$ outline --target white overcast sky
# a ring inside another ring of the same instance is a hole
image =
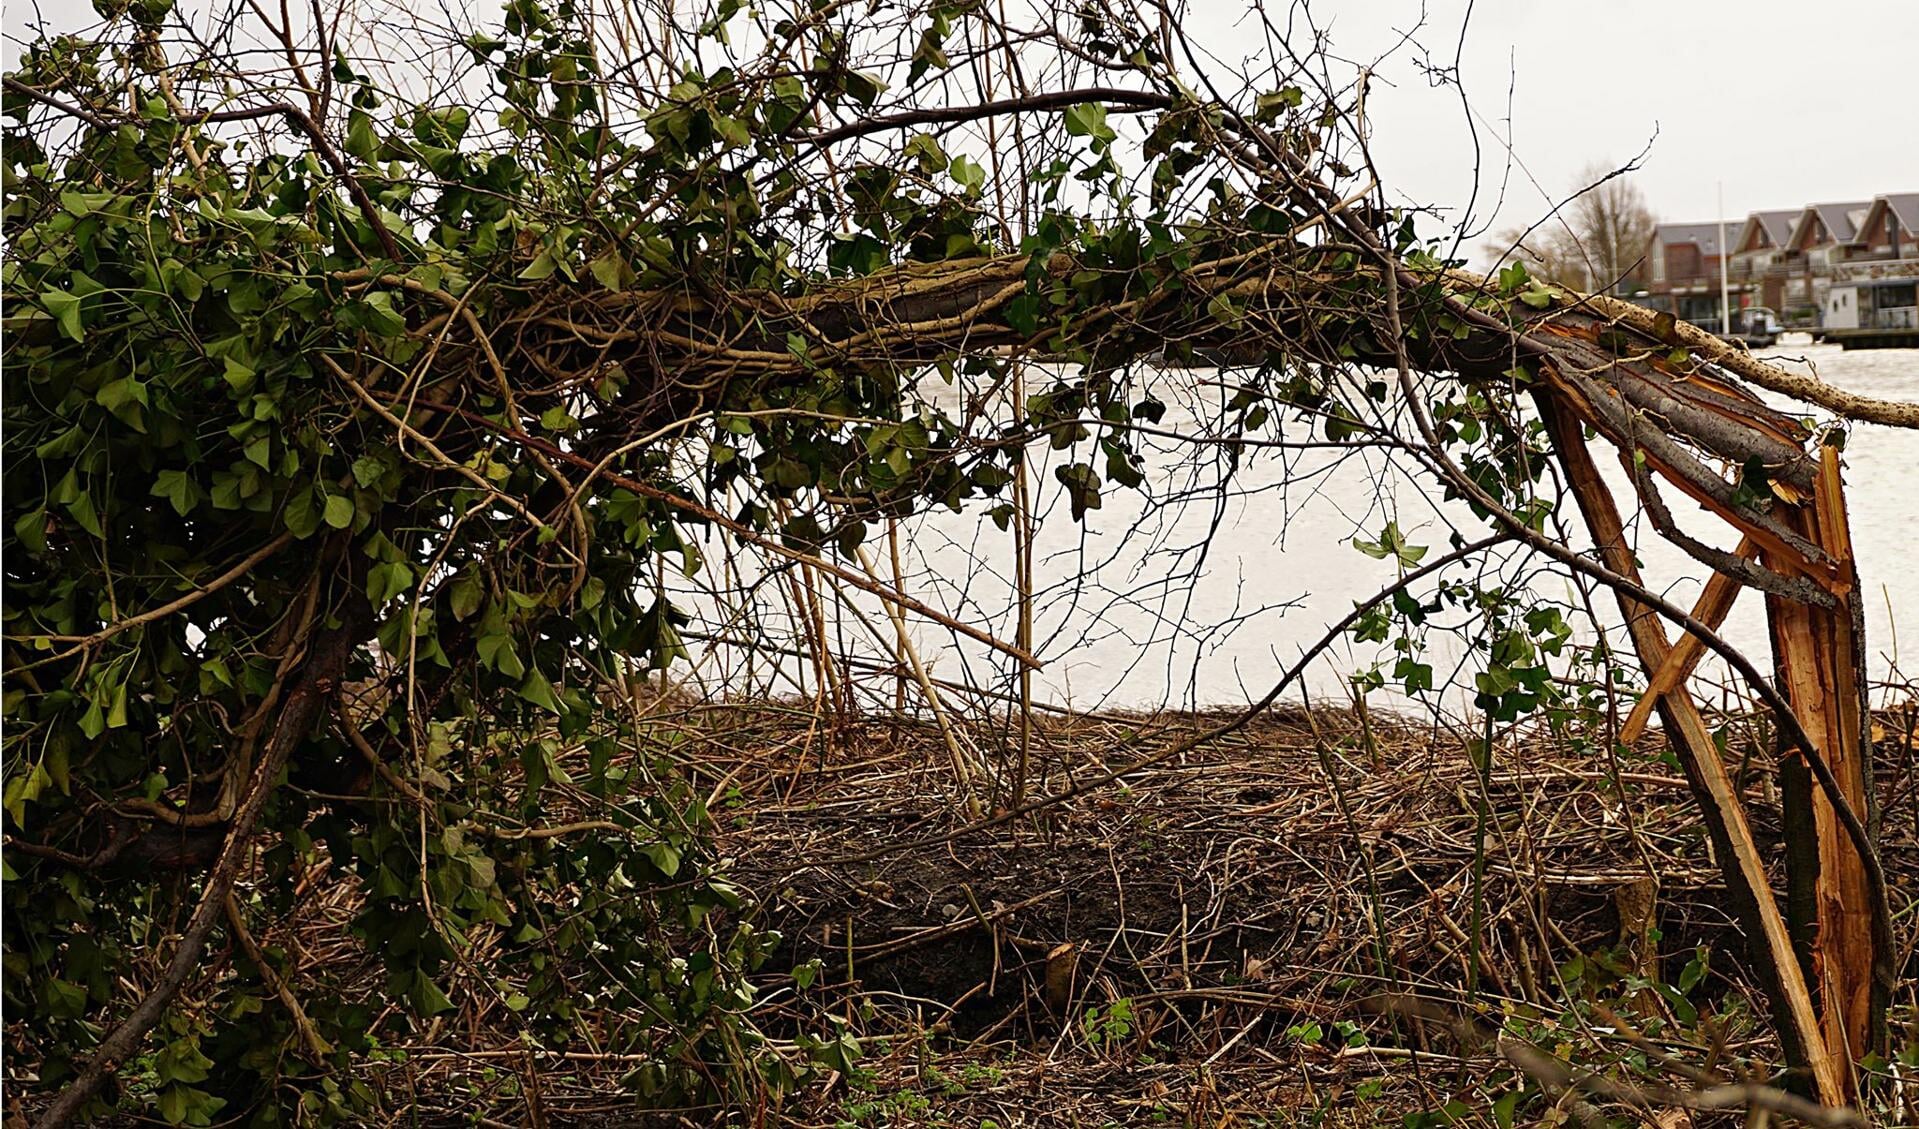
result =
[[[1651,144],[1637,181],[1660,219],[1713,220],[1722,183],[1726,215],[1919,189],[1919,0],[1588,0],[1578,3],[1531,0],[1326,0],[1312,4],[1316,20],[1330,28],[1333,52],[1359,66],[1417,27],[1426,58],[1449,67],[1458,54],[1460,77],[1478,115],[1484,155],[1479,215],[1495,204],[1509,137],[1515,159],[1501,222],[1531,221],[1548,207],[1542,192],[1564,194],[1588,161],[1625,162]],[[1374,155],[1384,178],[1405,200],[1445,206],[1454,220],[1472,197],[1471,138],[1456,90],[1435,88],[1414,63],[1420,52],[1408,50],[1382,63],[1368,101]],[[1212,44],[1258,42],[1243,29],[1234,37],[1239,5],[1193,0],[1194,28]]]
[[[1405,48],[1379,66],[1369,102],[1374,154],[1390,187],[1401,200],[1439,206],[1455,222],[1474,195],[1471,139],[1456,89],[1434,86],[1415,61],[1451,66],[1469,10],[1458,70],[1480,121],[1483,156],[1476,216],[1505,224],[1535,220],[1590,161],[1624,162],[1651,144],[1638,182],[1662,220],[1710,220],[1722,185],[1726,215],[1919,189],[1919,0],[1583,0],[1314,0],[1313,19],[1331,32],[1334,79],[1371,61],[1416,27],[1422,48]],[[1192,0],[1188,30],[1229,63],[1262,41],[1243,25],[1244,5],[1228,0]],[[5,0],[6,64],[17,56],[17,39],[38,11],[58,31],[96,22],[89,0]],[[1508,170],[1507,138],[1518,164]]]

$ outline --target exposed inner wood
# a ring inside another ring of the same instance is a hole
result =
[[[1705,644],[1696,636],[1688,633],[1682,635],[1665,662],[1650,675],[1647,689],[1637,701],[1620,730],[1619,740],[1625,744],[1633,744],[1640,738],[1659,698],[1683,686],[1706,651]],[[1743,586],[1736,579],[1724,573],[1715,572],[1706,585],[1692,611],[1693,616],[1714,629],[1721,627]],[[1749,538],[1742,541],[1735,553],[1742,558],[1757,559],[1758,551]]]
[[[1827,1104],[1846,1105],[1852,1091],[1848,1066],[1833,1053],[1766,872],[1765,861],[1752,835],[1745,810],[1697,705],[1678,688],[1660,695],[1658,709],[1671,745],[1681,759],[1755,957],[1754,965],[1767,977],[1780,1036],[1790,1058],[1807,1063],[1816,1097]],[[1539,402],[1567,478],[1605,563],[1617,573],[1637,579],[1638,569],[1614,498],[1599,474],[1576,420],[1542,397]],[[1652,612],[1622,594],[1618,601],[1637,655],[1647,671],[1655,672],[1668,664],[1673,649],[1663,625]]]
[[[1856,597],[1835,608],[1822,608],[1770,596],[1768,611],[1779,681],[1855,812],[1867,812],[1871,803],[1869,749],[1865,742],[1865,708]],[[1815,789],[1803,793],[1817,841],[1817,872],[1811,882],[1814,909],[1812,963],[1821,998],[1821,1026],[1826,1043],[1855,1064],[1877,1045],[1885,1002],[1872,974],[1876,957],[1867,882],[1848,837],[1824,793]],[[1837,450],[1825,448],[1812,507],[1793,510],[1791,516],[1844,568],[1852,570],[1851,545],[1841,490]]]

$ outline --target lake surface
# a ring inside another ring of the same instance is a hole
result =
[[[1488,530],[1460,505],[1442,502],[1427,482],[1406,477],[1377,451],[1261,450],[1218,490],[1220,449],[1164,440],[1149,453],[1150,501],[1138,493],[1111,489],[1082,526],[1071,522],[1052,472],[1059,453],[1033,451],[1034,494],[1046,516],[1035,543],[1035,649],[1047,665],[1035,675],[1035,698],[1079,708],[1237,705],[1259,697],[1326,627],[1396,578],[1396,565],[1355,550],[1354,538],[1375,539],[1388,518],[1438,555],[1454,527],[1470,538]],[[1919,672],[1919,570],[1911,548],[1919,521],[1919,432],[1855,424],[1844,451],[1852,533],[1868,603],[1868,664],[1875,679]],[[926,515],[901,525],[901,557],[906,590],[928,604],[1010,641],[1016,632],[1013,539],[980,510]],[[1763,351],[1776,364],[1809,369],[1839,387],[1882,398],[1919,401],[1919,350],[1854,351],[1808,344]],[[1013,688],[1011,661],[910,615],[916,646],[936,677],[1006,690]],[[1634,529],[1647,582],[1684,607],[1695,599],[1708,570],[1637,522]],[[829,634],[839,652],[887,659],[875,637],[892,643],[892,627],[873,600],[855,596],[864,618],[824,601]],[[1393,655],[1344,638],[1302,680],[1307,693],[1346,698],[1350,675]],[[1585,598],[1547,562],[1514,552],[1494,571],[1536,599],[1584,607]],[[1726,624],[1725,634],[1769,669],[1761,597],[1747,591]],[[1479,666],[1459,639],[1435,635],[1427,657],[1442,685],[1452,673],[1466,686]],[[1710,543],[1731,547],[1724,525],[1666,490],[1681,526]],[[716,653],[702,662],[702,677],[738,678],[738,658]],[[1161,426],[1190,430],[1198,405],[1174,403]],[[1423,705],[1459,710],[1471,696],[1458,688],[1425,697]],[[1603,621],[1617,631],[1616,604],[1603,590],[1590,596]],[[780,634],[779,612],[760,609],[759,638]],[[1568,512],[1568,544],[1587,546],[1577,514]],[[881,571],[890,571],[884,539],[868,539]],[[1622,472],[1614,475],[1615,492],[1630,513],[1632,499]],[[1601,440],[1594,450],[1603,469],[1618,466]],[[1462,565],[1448,575],[1464,579],[1478,570]],[[891,676],[871,679],[868,685],[892,687]]]

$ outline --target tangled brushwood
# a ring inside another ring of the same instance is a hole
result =
[[[899,623],[925,617],[1027,668],[1033,647],[947,616],[879,577],[863,547],[873,530],[927,507],[980,505],[1024,526],[1025,450],[1050,443],[1076,521],[1144,479],[1137,444],[1164,412],[1143,374],[1198,371],[1228,386],[1204,432],[1232,452],[1304,427],[1315,444],[1385,449],[1434,476],[1496,531],[1429,560],[1395,533],[1372,546],[1406,575],[1335,630],[1415,634],[1431,609],[1406,591],[1495,544],[1520,546],[1619,594],[1648,673],[1666,665],[1665,619],[1732,664],[1773,719],[1798,811],[1819,831],[1784,918],[1680,669],[1656,701],[1703,814],[1796,1082],[1817,1099],[1846,1100],[1882,1031],[1892,957],[1888,889],[1870,840],[1857,588],[1843,534],[1835,428],[1766,408],[1743,380],[1851,418],[1914,426],[1919,410],[1857,398],[1765,366],[1684,325],[1525,275],[1469,276],[1412,214],[1386,210],[1365,146],[1363,83],[1342,86],[1270,21],[1271,74],[1225,84],[1198,64],[1171,10],[1150,2],[1017,12],[974,0],[676,9],[511,0],[501,21],[435,28],[374,8],[175,13],[167,0],[102,3],[102,34],[35,40],[5,82],[5,985],[10,1063],[29,1061],[47,1125],[119,1108],[186,1124],[378,1121],[403,1097],[362,1074],[387,1043],[431,1043],[477,1006],[528,1051],[600,1055],[643,1102],[752,1108],[848,1063],[831,1029],[770,1038],[755,1019],[752,974],[777,940],[722,872],[697,753],[661,737],[637,688],[689,654],[665,574],[698,575],[715,544],[876,595]],[[1586,452],[1588,430],[1621,448],[1652,520],[1713,570],[1767,594],[1785,679],[1777,689],[1703,622],[1642,587],[1623,543],[1578,555],[1553,534],[1555,458],[1599,539],[1619,520]],[[1500,625],[1479,705],[1502,725],[1565,706],[1555,663],[1616,663],[1510,593],[1454,581],[1437,596]],[[317,901],[338,908],[332,967],[354,982],[316,986],[276,925]],[[1656,476],[1742,530],[1751,551],[1724,554],[1677,531]],[[1045,808],[1018,777],[1002,799],[1002,822]],[[1785,926],[1823,938],[1810,984]],[[1433,674],[1411,656],[1394,675],[1416,692]],[[925,390],[955,383],[974,392],[955,405]]]

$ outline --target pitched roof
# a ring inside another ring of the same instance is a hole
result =
[[[1783,247],[1790,238],[1800,213],[1800,209],[1786,209],[1753,212],[1749,214],[1734,244],[1734,253],[1753,249],[1760,246]],[[1757,242],[1755,237],[1762,235],[1764,243]]]
[[[1882,194],[1874,199],[1871,210],[1862,225],[1862,231],[1869,231],[1874,239],[1882,234],[1883,214],[1889,210],[1896,218],[1901,230],[1909,236],[1919,232],[1919,192]]]
[[[1859,227],[1873,201],[1810,204],[1803,210],[1794,228],[1792,240],[1796,245],[1809,235],[1811,222],[1816,217],[1834,243],[1849,243],[1855,241]]]
[[[1662,244],[1669,246],[1690,243],[1698,244],[1701,256],[1714,256],[1719,254],[1719,222],[1714,221],[1691,223],[1663,223],[1656,225],[1655,236]],[[1740,221],[1728,221],[1724,224],[1729,242],[1737,239],[1742,229]]]
[[[1900,224],[1908,232],[1919,232],[1919,192],[1891,193],[1880,197],[1898,218]]]

